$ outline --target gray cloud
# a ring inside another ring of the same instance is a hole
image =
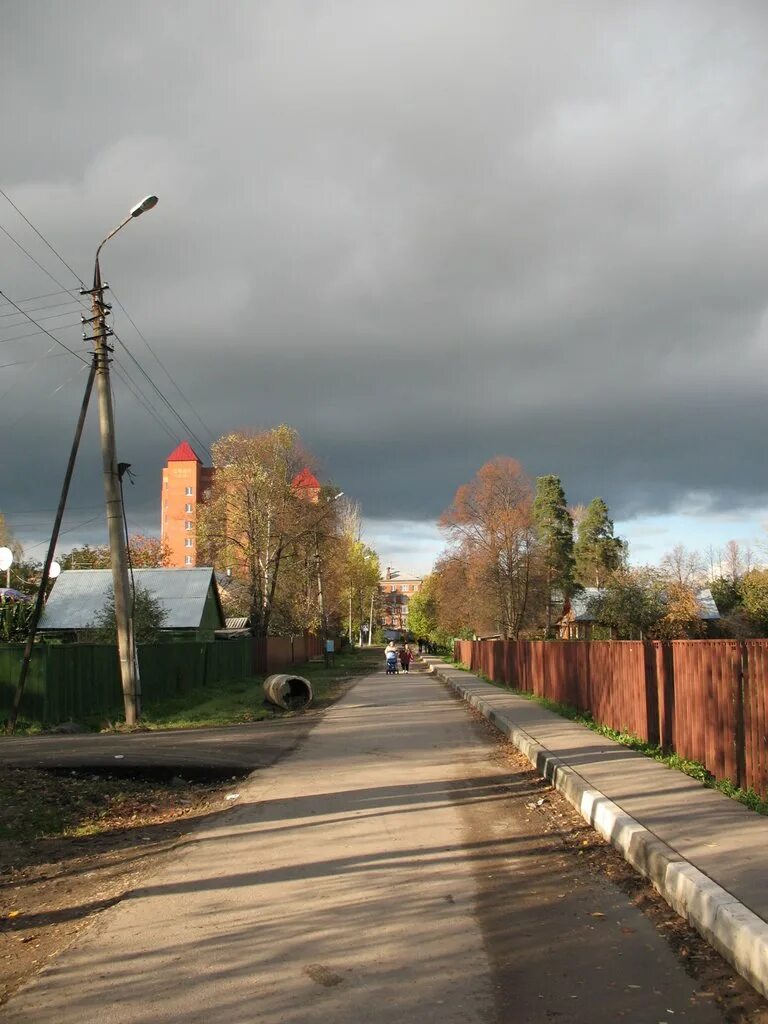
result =
[[[43,1],[6,10],[0,52],[5,189],[87,281],[96,243],[138,196],[155,190],[162,203],[105,250],[105,274],[214,435],[241,425],[295,424],[330,476],[377,518],[431,519],[484,460],[500,452],[515,455],[532,471],[560,473],[573,502],[603,493],[618,517],[675,509],[691,495],[713,511],[765,504],[768,488],[759,472],[765,427],[767,202],[764,67],[768,20],[762,3],[624,3],[368,2],[78,3],[77,9]],[[64,357],[0,369],[0,396],[6,425],[0,443],[8,509],[53,507],[83,379],[74,360]],[[138,470],[129,505],[137,525],[157,529],[159,470],[174,440],[116,380],[121,455]],[[0,288],[13,298],[41,294],[57,287],[0,235]],[[84,511],[101,500],[96,438],[90,427],[71,503]],[[115,327],[197,433],[205,432],[116,308]],[[0,221],[68,288],[74,281],[0,198]],[[51,339],[9,342],[22,318],[0,320],[0,362],[43,357]],[[134,379],[142,380],[118,344],[117,355]],[[58,337],[77,345],[75,326]]]

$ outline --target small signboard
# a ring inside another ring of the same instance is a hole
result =
[[[333,654],[335,647],[333,640],[325,640],[325,647],[326,653]]]

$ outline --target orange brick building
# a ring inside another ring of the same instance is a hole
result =
[[[210,488],[213,479],[214,469],[203,466],[199,458],[188,442],[184,441],[170,454],[162,473],[161,522],[161,536],[170,549],[169,567],[194,567],[197,563],[196,536],[198,507],[206,490]]]
[[[161,516],[161,536],[170,549],[169,567],[190,568],[197,565],[197,530],[198,508],[204,499],[205,492],[212,486],[215,474],[215,468],[203,466],[200,459],[188,442],[184,440],[169,456],[162,473]],[[307,467],[296,475],[293,481],[294,492],[297,496],[314,503],[318,503],[322,485]]]
[[[396,630],[408,631],[408,606],[410,597],[421,589],[423,582],[423,578],[414,574],[396,571],[387,566],[386,574],[379,582],[384,627]]]

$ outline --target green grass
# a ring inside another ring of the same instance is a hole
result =
[[[143,709],[142,726],[151,729],[176,729],[209,727],[247,723],[275,717],[283,717],[291,713],[263,705],[263,688],[264,676],[230,680],[158,702],[148,702]],[[371,671],[381,663],[381,651],[364,649],[335,654],[327,669],[322,661],[293,666],[290,670],[310,680],[313,691],[312,708],[325,707],[335,699],[342,685],[351,678]]]
[[[614,729],[598,722],[587,712],[581,712],[570,706],[523,691],[510,688],[489,678],[481,673],[472,673],[494,686],[514,695],[534,702],[560,716],[584,726],[606,738],[623,745],[673,769],[682,772],[708,788],[714,789],[738,801],[759,814],[768,815],[768,799],[762,797],[752,789],[742,789],[729,780],[717,780],[702,762],[683,758],[676,753],[665,752],[659,745],[647,742],[627,731]],[[466,671],[470,671],[464,664],[454,662],[454,667]]]
[[[292,714],[263,704],[263,676],[243,678],[234,678],[184,693],[154,701],[148,698],[144,702],[141,727],[152,730],[200,728],[248,723]],[[322,661],[293,665],[290,670],[310,680],[313,690],[312,708],[326,707],[337,697],[342,686],[349,679],[372,671],[381,665],[383,656],[379,647],[350,650],[334,655],[328,668]],[[93,731],[123,731],[122,715],[116,710],[113,717],[102,714],[82,717],[77,723]],[[46,730],[45,723],[19,718],[16,735],[37,735]]]

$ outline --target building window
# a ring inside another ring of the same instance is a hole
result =
[[[193,505],[190,503],[186,503],[185,506],[185,513],[192,513],[193,511]]]
[[[193,547],[193,543],[194,543],[192,538],[185,538],[184,545],[185,547],[189,548]]]
[[[186,555],[184,559],[185,566],[186,565],[192,565],[193,563],[193,557],[190,555]]]
[[[185,524],[184,524],[186,532],[187,531],[192,531],[193,529],[193,522],[189,520],[185,520]]]
[[[397,591],[397,586],[395,585],[391,585],[391,591],[392,593],[396,593]]]
[[[187,486],[186,488],[185,486],[185,495],[190,496],[194,495],[193,494],[193,489],[191,486]]]

